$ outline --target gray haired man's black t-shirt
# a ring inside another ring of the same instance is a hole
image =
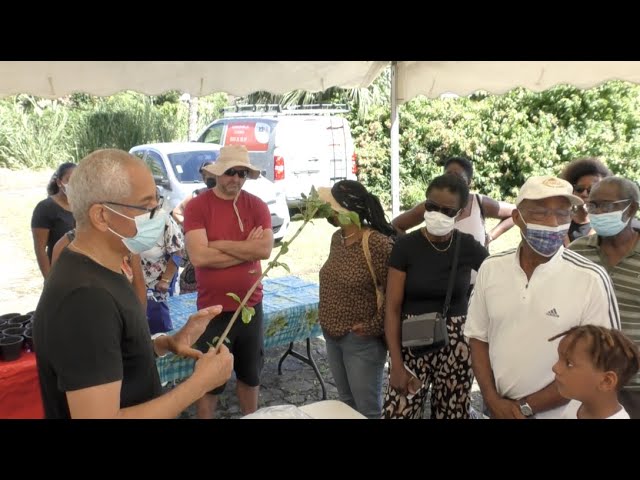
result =
[[[161,387],[146,315],[131,285],[124,275],[116,273],[84,256],[65,248],[50,272],[34,316],[33,334],[44,409],[46,418],[71,418],[65,392],[121,381],[120,407],[125,408],[149,401],[161,394]]]

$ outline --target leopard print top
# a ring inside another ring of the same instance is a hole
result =
[[[348,333],[355,323],[365,323],[365,333],[377,336],[383,335],[384,305],[378,313],[375,287],[366,260],[361,242],[357,242],[347,246],[343,245],[340,229],[332,235],[329,257],[320,269],[319,322],[325,334],[334,337],[340,337]],[[368,241],[377,282],[384,287],[386,284],[388,261],[393,245],[392,240],[373,229]]]

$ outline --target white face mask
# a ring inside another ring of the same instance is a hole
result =
[[[426,211],[424,215],[425,225],[428,232],[435,236],[444,236],[448,234],[453,230],[455,222],[455,217],[450,217],[440,212],[434,211],[430,212]]]

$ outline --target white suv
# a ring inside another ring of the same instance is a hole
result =
[[[192,194],[194,190],[205,187],[199,172],[200,166],[206,161],[215,161],[219,155],[220,145],[190,142],[188,143],[160,143],[140,145],[130,149],[130,153],[135,155],[144,160],[152,171],[156,184],[164,199],[163,208],[169,212],[181,203],[183,199]],[[289,211],[283,194],[272,182],[261,175],[257,180],[246,180],[243,189],[255,195],[264,201],[270,210],[273,230],[275,240],[282,240],[286,234],[290,221]]]
[[[300,205],[301,193],[308,194],[312,187],[329,187],[339,180],[348,179],[356,180],[357,160],[348,120],[337,114],[347,112],[344,106],[336,105],[301,107],[283,110],[277,105],[252,105],[239,107],[226,107],[223,118],[216,120],[203,129],[198,138],[199,142],[226,145],[244,144],[249,151],[251,163],[261,169],[264,176],[275,183],[285,193],[287,204],[292,208]]]

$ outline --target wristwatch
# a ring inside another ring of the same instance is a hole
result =
[[[528,403],[526,402],[524,398],[519,401],[520,412],[521,410],[522,415],[523,415],[528,418],[533,416],[535,414],[534,413],[532,409]]]

